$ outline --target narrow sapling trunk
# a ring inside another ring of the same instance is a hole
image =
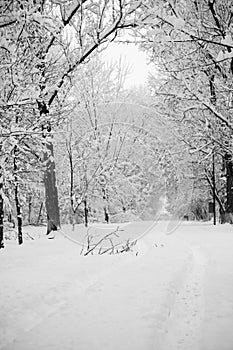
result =
[[[85,197],[84,202],[84,213],[85,223],[85,227],[89,226],[88,225],[88,211],[87,204],[87,200]]]
[[[44,204],[42,201],[41,203],[38,215],[37,221],[37,225],[39,225],[41,220],[43,205]]]
[[[226,174],[226,185],[227,197],[226,210],[227,216],[227,220],[229,223],[233,223],[233,163],[232,158],[230,154],[226,154],[225,156]]]
[[[20,246],[23,242],[22,224],[22,216],[21,207],[20,203],[19,198],[18,184],[15,184],[15,200],[17,216],[18,232],[18,242]]]
[[[28,207],[28,223],[30,226],[31,222],[31,218],[32,204],[32,197],[30,194],[29,198]]]
[[[215,174],[215,153],[213,152],[215,152],[213,149],[212,162],[212,175],[213,191],[213,224],[216,225],[216,191]]]
[[[22,215],[20,202],[19,197],[19,181],[17,173],[18,172],[17,159],[18,150],[16,145],[14,148],[13,158],[14,176],[14,180],[15,182],[14,187],[15,201],[17,217],[18,235],[18,242],[20,246],[23,242],[22,225]]]
[[[106,207],[104,207],[104,214],[105,222],[108,223],[109,223],[109,214]]]
[[[109,223],[109,219],[108,204],[108,197],[107,190],[104,188],[102,188],[103,198],[104,203],[105,201],[104,210],[104,219],[106,223]]]
[[[66,145],[69,159],[70,171],[70,222],[72,225],[72,231],[76,230],[75,229],[76,220],[75,216],[76,210],[74,200],[74,171],[73,158],[72,145],[71,141],[71,137],[70,136],[70,140],[66,142]]]

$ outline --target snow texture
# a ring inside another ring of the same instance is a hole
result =
[[[80,255],[80,246],[58,233],[54,239],[48,239],[44,235],[33,241],[26,241],[24,245],[19,247],[14,241],[9,241],[0,255],[1,290],[0,303],[1,316],[0,323],[1,334],[0,349],[9,350],[75,349],[86,350],[142,350],[146,349],[167,350],[185,349],[190,350],[233,350],[233,256],[232,252],[233,240],[233,230],[231,225],[219,225],[215,227],[210,223],[184,223],[171,235],[166,235],[166,222],[160,222],[149,230],[146,222],[147,235],[143,234],[132,252],[114,255]],[[28,228],[31,236],[37,229]]]

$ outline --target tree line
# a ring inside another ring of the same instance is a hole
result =
[[[220,209],[221,222],[232,221],[233,201],[232,124],[231,120],[233,57],[232,24],[233,12],[230,0],[147,1],[103,0],[96,2],[92,0],[58,1],[48,0],[16,1],[6,1],[1,5],[0,24],[0,52],[1,60],[0,115],[1,119],[0,150],[1,154],[0,171],[0,241],[3,248],[3,232],[4,220],[11,220],[12,214],[17,221],[19,245],[23,241],[22,225],[25,214],[23,210],[27,204],[27,222],[31,220],[33,198],[37,203],[37,215],[36,222],[40,222],[43,210],[47,213],[47,233],[59,229],[61,222],[60,213],[61,205],[68,216],[75,217],[83,204],[86,214],[92,210],[88,201],[97,202],[101,199],[107,221],[110,202],[112,207],[121,206],[122,211],[129,207],[139,210],[149,198],[153,202],[158,201],[147,193],[157,193],[162,181],[157,170],[165,174],[167,191],[171,209],[178,214],[185,194],[190,192],[191,181],[185,186],[183,179],[194,177],[191,206],[196,210],[203,211],[203,204],[212,191]],[[147,52],[155,73],[150,75],[147,90],[141,94],[125,92],[122,88],[122,77],[126,73],[120,64],[117,69],[107,68],[96,57],[112,40],[131,41],[130,37]],[[163,147],[156,130],[158,118],[163,121],[162,132],[167,140]],[[153,111],[146,114],[145,109],[124,107],[136,101]],[[116,108],[109,104],[115,101],[123,101],[116,117]],[[140,128],[148,129],[152,130],[153,138],[140,132]],[[126,122],[129,118],[130,130],[116,123]],[[140,163],[135,154],[135,149],[144,160]],[[148,166],[152,161],[159,165],[153,169]],[[215,165],[215,179],[213,175],[213,158]],[[127,31],[131,36],[120,35]],[[124,115],[123,120],[119,120],[119,115]],[[189,155],[184,160],[184,151]]]

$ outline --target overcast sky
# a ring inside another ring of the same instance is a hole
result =
[[[118,61],[121,56],[126,62],[130,68],[130,74],[126,82],[125,87],[139,86],[146,83],[146,81],[149,70],[147,63],[146,54],[138,49],[138,47],[134,44],[124,44],[110,43],[106,50],[103,51],[103,56],[105,60],[109,62],[113,61]]]

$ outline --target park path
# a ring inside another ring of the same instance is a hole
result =
[[[202,350],[233,350],[233,338],[230,329],[233,319],[232,297],[233,293],[233,280],[232,275],[233,261],[231,251],[233,241],[231,227],[213,229],[210,225],[184,224],[171,235],[166,236],[165,223],[159,223],[148,232],[138,243],[138,250],[116,264],[107,269],[101,274],[93,275],[88,284],[83,282],[82,289],[76,280],[69,281],[69,289],[60,304],[49,313],[42,315],[41,320],[28,330],[24,329],[18,337],[1,349],[8,350],[41,350],[64,349],[97,350],[145,350],[149,349],[164,350],[171,349]],[[98,263],[93,258],[93,264]],[[59,290],[63,293],[64,289]]]
[[[195,257],[199,267],[194,273],[197,274],[198,280],[201,282],[198,291],[202,296],[201,301],[198,297],[194,299],[202,305],[200,316],[202,320],[199,339],[198,349],[203,350],[229,350],[233,349],[233,334],[232,330],[233,320],[233,256],[232,252],[233,246],[233,228],[231,224],[214,226],[207,223],[188,223],[182,225],[177,232],[177,238],[181,239],[189,245],[199,255]]]

